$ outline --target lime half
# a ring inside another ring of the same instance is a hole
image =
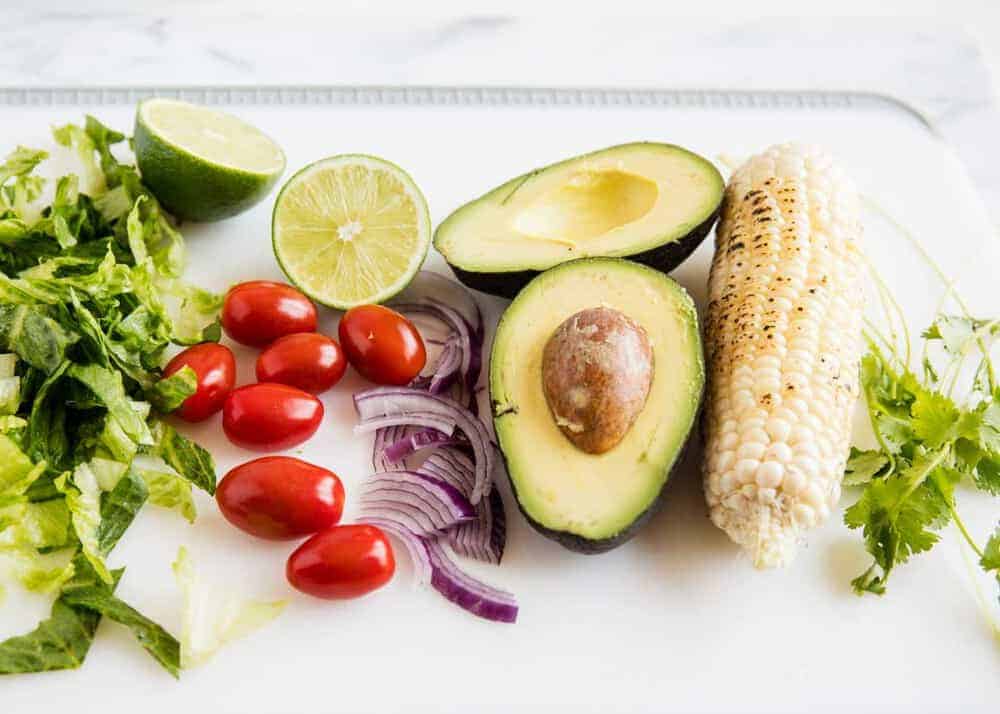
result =
[[[259,130],[234,116],[201,106],[171,99],[155,98],[141,102],[137,107],[134,138],[136,158],[143,180],[160,202],[177,217],[197,221],[210,221],[225,218],[244,211],[263,199],[284,171],[286,158],[280,147]]]
[[[396,165],[375,157],[363,155],[340,155],[321,160],[306,167],[289,179],[276,198],[272,222],[272,239],[277,261],[291,282],[317,302],[340,309],[388,300],[407,286],[423,263],[431,241],[431,225],[426,200],[409,175]]]

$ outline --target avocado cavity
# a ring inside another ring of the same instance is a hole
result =
[[[516,215],[513,225],[514,230],[526,236],[566,243],[572,245],[606,233],[639,219],[649,212],[656,203],[659,191],[655,182],[641,176],[618,170],[581,170],[570,175],[563,184],[543,194]]]

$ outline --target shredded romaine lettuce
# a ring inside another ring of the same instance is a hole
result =
[[[262,627],[278,616],[286,606],[286,601],[239,601],[219,590],[213,590],[199,578],[186,548],[182,546],[173,565],[175,578],[183,594],[183,601],[181,641],[181,663],[184,668],[198,667],[211,659],[221,647]]]
[[[112,150],[126,138],[88,115],[83,126],[68,124],[53,130],[54,140],[76,152],[77,172],[55,178],[52,203],[41,207],[43,180],[32,172],[48,155],[43,151],[18,147],[0,166],[0,560],[3,572],[30,589],[59,592],[50,617],[29,634],[0,642],[0,674],[79,667],[86,655],[102,615],[127,626],[151,655],[175,676],[179,670],[179,644],[167,632],[113,595],[121,571],[109,571],[105,559],[147,501],[178,510],[188,520],[195,519],[192,485],[214,493],[216,468],[209,453],[159,419],[179,405],[196,389],[190,368],[163,379],[164,354],[169,345],[219,339],[221,297],[181,282],[185,247],[172,219],[143,184],[136,168],[117,159]],[[139,468],[133,461],[140,452],[161,458],[173,472]]]

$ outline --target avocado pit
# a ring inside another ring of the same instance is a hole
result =
[[[625,436],[642,410],[649,393],[654,373],[653,350],[645,329],[620,311],[604,306],[580,310],[561,323],[546,343],[543,352],[541,376],[546,401],[555,423],[570,442],[588,454],[602,454],[614,448]]]

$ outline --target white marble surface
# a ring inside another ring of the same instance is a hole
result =
[[[85,12],[75,3],[14,3],[0,30],[0,86],[56,85],[301,84],[482,84],[770,89],[851,89],[887,93],[914,105],[935,124],[964,160],[995,217],[1000,223],[1000,119],[992,99],[991,78],[976,40],[933,19],[777,20],[678,23],[628,19],[519,20],[501,17],[409,18],[338,18],[327,13],[250,9],[242,2],[194,3],[184,0],[166,6],[145,4]]]

